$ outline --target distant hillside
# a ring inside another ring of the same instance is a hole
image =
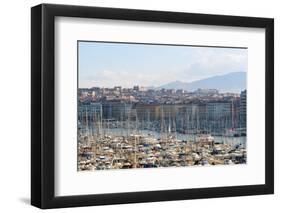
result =
[[[160,86],[158,89],[164,88],[167,89],[183,89],[189,91],[193,91],[199,89],[197,88],[208,89],[217,89],[221,92],[239,92],[244,89],[246,88],[246,72],[232,72],[234,73],[225,74],[227,75],[216,76],[187,83],[186,82],[176,81]]]

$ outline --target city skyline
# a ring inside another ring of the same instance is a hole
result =
[[[79,79],[77,105],[77,171],[92,171],[118,169],[154,168],[173,167],[206,166],[247,164],[247,158],[247,53],[247,48],[230,48],[183,46],[122,43],[87,42],[78,42],[78,73]]]
[[[230,73],[247,71],[247,49],[235,48],[202,47],[142,44],[91,42],[83,42],[78,42],[79,59],[78,57],[79,79],[79,88],[102,87],[109,87],[120,86],[129,88],[138,85],[145,87],[158,87],[174,81],[188,82],[188,83],[210,77],[224,75]]]

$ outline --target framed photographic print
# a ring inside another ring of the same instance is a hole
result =
[[[260,18],[172,12],[43,4],[31,8],[31,59],[32,92],[31,189],[31,204],[41,208],[50,208],[97,205],[145,202],[267,194],[273,194],[274,188],[274,20],[269,18]]]

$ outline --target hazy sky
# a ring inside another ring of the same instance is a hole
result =
[[[157,87],[173,81],[178,81],[189,82],[217,75],[221,75],[233,72],[247,71],[247,49],[229,48],[198,47],[186,46],[155,45],[111,43],[92,42],[78,42],[79,59],[78,63],[79,69],[79,88],[98,86],[99,87],[113,87],[115,86],[130,87],[137,85],[148,87],[153,86]]]

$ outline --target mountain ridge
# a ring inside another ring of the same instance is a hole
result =
[[[246,87],[246,72],[234,72],[223,75],[218,75],[207,78],[201,79],[196,81],[188,82],[176,81],[170,82],[159,87],[156,89],[181,89],[186,90],[191,92],[196,90],[200,88],[203,89],[217,89],[221,92],[239,92],[245,89]]]

